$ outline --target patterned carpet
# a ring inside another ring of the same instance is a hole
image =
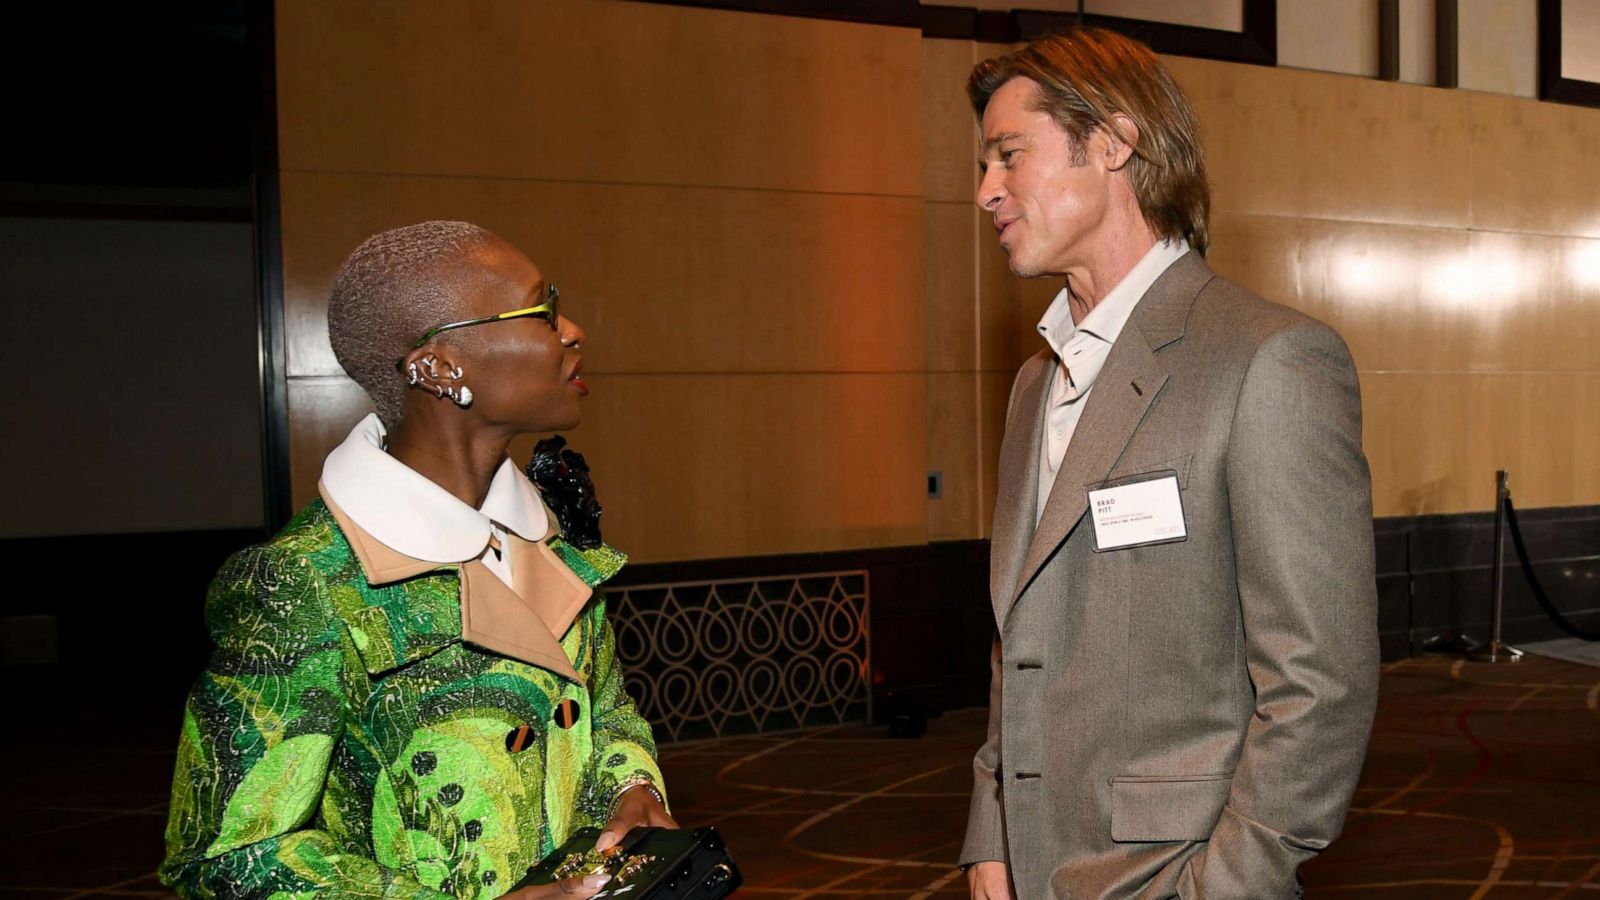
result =
[[[1496,667],[1437,658],[1409,659],[1386,667],[1378,722],[1357,799],[1342,840],[1303,870],[1309,895],[1346,898],[1554,898],[1600,895],[1600,669],[1532,655],[1519,664]],[[747,897],[961,897],[965,887],[951,866],[964,828],[970,757],[984,730],[984,711],[967,709],[934,720],[922,740],[888,740],[882,729],[857,726],[671,746],[662,755],[679,819],[719,825],[745,872]],[[0,747],[4,807],[0,815],[0,898],[167,896],[149,875],[158,861],[177,712],[165,708],[152,716],[124,706],[21,729],[6,728]],[[28,713],[12,704],[8,724]]]

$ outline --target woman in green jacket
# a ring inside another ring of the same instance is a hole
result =
[[[216,651],[187,701],[161,878],[187,897],[500,897],[578,828],[603,826],[602,849],[637,825],[670,825],[650,731],[624,692],[600,586],[625,559],[598,539],[598,509],[571,495],[540,495],[506,456],[514,436],[570,429],[580,420],[582,330],[558,311],[559,294],[529,259],[499,238],[466,222],[429,222],[377,234],[356,250],[335,279],[329,305],[330,339],[341,366],[368,391],[376,408],[326,460],[316,499],[268,543],[243,550],[226,563],[207,594],[206,614]],[[605,884],[601,875],[517,891],[518,900],[592,895]],[[583,464],[571,453],[544,460],[557,481],[572,487]]]

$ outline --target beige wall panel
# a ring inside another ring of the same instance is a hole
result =
[[[925,346],[928,371],[974,371],[976,364],[978,299],[976,273],[979,233],[978,209],[970,203],[926,203],[924,216],[925,254],[924,306],[925,310]]]
[[[1212,242],[1207,261],[1213,270],[1268,299],[1323,318],[1318,302],[1321,292],[1319,283],[1306,283],[1316,270],[1304,260],[1306,220],[1277,216],[1245,215],[1220,212],[1211,217]]]
[[[923,369],[923,202],[912,198],[494,180],[304,174],[285,174],[282,184],[286,324],[291,374],[340,374],[326,337],[326,296],[337,267],[362,238],[379,230],[432,217],[475,220],[523,249],[562,290],[567,311],[589,332],[588,372],[834,371],[917,371]]]
[[[1562,48],[1560,69],[1562,77],[1577,80],[1600,82],[1600,4],[1591,0],[1570,0],[1561,4],[1561,22]]]
[[[1472,127],[1470,137],[1472,151],[1468,171],[1472,188],[1472,228],[1600,237],[1600,110],[1469,93]]]
[[[1387,516],[1484,511],[1493,509],[1493,473],[1499,468],[1510,470],[1515,501],[1524,508],[1594,504],[1600,501],[1600,373],[1520,373],[1501,375],[1375,373],[1362,376],[1365,423],[1365,447],[1373,470],[1375,515]]]
[[[1039,319],[1064,284],[1060,278],[1022,279],[1010,272],[1006,252],[999,247],[993,228],[981,215],[978,238],[979,324],[979,368],[985,371],[1015,372],[1022,362],[1046,346],[1037,329]]]
[[[991,536],[998,481],[999,457],[1005,426],[1007,407],[1016,372],[980,372],[979,395],[979,451],[981,463],[982,491],[980,498],[981,536],[987,538]]]
[[[927,378],[927,465],[929,471],[939,471],[942,476],[943,494],[941,499],[928,499],[928,539],[932,541],[976,539],[984,533],[985,526],[981,518],[980,496],[984,486],[980,449],[983,444],[979,416],[980,374],[969,372],[930,373]]]
[[[323,462],[328,452],[344,440],[356,422],[374,410],[364,391],[352,381],[341,376],[334,378],[291,378],[288,382],[288,409],[292,498],[296,510],[315,498]]]
[[[1215,240],[1210,261],[1217,271],[1271,299],[1299,309],[1333,325],[1346,339],[1362,371],[1501,372],[1600,371],[1600,240],[1222,214],[1214,219]]]
[[[460,175],[664,184],[690,184],[913,196],[922,194],[921,39],[918,30],[628,2],[491,0],[475,3],[284,0],[276,5],[280,155],[284,170]]]
[[[972,41],[925,39],[923,43],[923,68],[924,186],[927,200],[971,203],[976,190],[978,128],[965,89],[967,78],[980,53],[989,56]]]
[[[921,374],[823,375],[613,375],[593,377],[583,425],[568,435],[571,445],[588,458],[606,515],[603,522],[606,539],[641,562],[911,545],[927,542],[928,514],[925,485],[927,447],[925,382]],[[514,457],[525,460],[533,441],[527,438],[514,446]]]
[[[1463,0],[1459,3],[1458,50],[1458,84],[1464,89],[1533,98],[1537,96],[1537,4],[1528,0]]]
[[[1467,97],[1461,93],[1316,73],[1169,57],[1162,57],[1196,107],[1208,161],[1215,210],[1446,227],[1467,226],[1470,181],[1466,135]]]
[[[1399,0],[1399,54],[1400,80],[1410,83],[1431,85],[1437,82],[1436,0]]]
[[[1378,0],[1277,0],[1277,61],[1280,66],[1375,77],[1379,70]]]

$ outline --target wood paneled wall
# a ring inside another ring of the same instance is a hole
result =
[[[1002,46],[927,39],[907,29],[605,0],[345,3],[278,0],[277,48],[290,410],[296,502],[312,498],[323,455],[368,407],[328,350],[324,317],[327,288],[342,258],[370,232],[428,218],[468,218],[508,237],[550,274],[590,338],[585,368],[594,391],[572,443],[590,458],[607,510],[607,537],[643,562],[888,546],[987,536],[1003,407],[1015,367],[1038,346],[1033,324],[1058,285],[1014,279],[972,201],[976,135],[961,87],[972,64]],[[1600,204],[1600,112],[1300,71],[1168,59],[1199,108],[1216,187],[1214,266],[1259,291],[1332,322],[1349,338],[1362,374],[1379,515],[1487,509],[1493,468],[1509,466],[1523,507],[1600,503]],[[927,471],[943,473],[943,498],[924,499]]]

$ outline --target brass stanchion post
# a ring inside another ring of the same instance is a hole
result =
[[[1473,661],[1495,663],[1518,662],[1523,656],[1523,652],[1504,643],[1502,637],[1504,588],[1504,552],[1506,521],[1506,505],[1510,495],[1508,471],[1499,469],[1496,473],[1496,506],[1493,551],[1493,586],[1491,604],[1491,637],[1488,643],[1468,652],[1467,658]]]

